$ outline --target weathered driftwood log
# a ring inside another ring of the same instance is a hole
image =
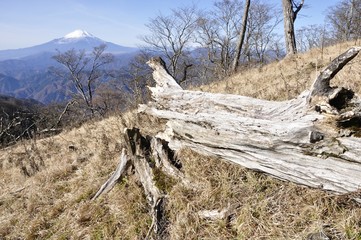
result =
[[[167,120],[167,129],[157,135],[168,142],[171,149],[176,150],[186,147],[190,148],[200,153],[218,157],[241,165],[248,168],[264,172],[278,178],[300,184],[332,191],[336,193],[348,193],[361,189],[361,141],[360,137],[361,115],[361,108],[360,99],[351,90],[340,88],[330,88],[330,81],[335,74],[353,58],[357,55],[361,48],[354,47],[344,53],[323,70],[315,81],[310,91],[305,92],[295,99],[281,102],[268,101],[235,95],[209,93],[198,91],[188,91],[181,88],[164,67],[163,61],[159,58],[151,59],[148,63],[154,71],[153,76],[157,84],[155,88],[151,88],[153,101],[139,107],[139,112],[158,118]]]

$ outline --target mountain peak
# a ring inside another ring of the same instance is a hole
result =
[[[79,30],[76,30],[64,36],[65,39],[77,39],[87,37],[94,37],[93,35],[84,30],[83,30],[77,29]]]
[[[84,50],[87,52],[91,52],[95,49],[93,48],[105,43],[107,46],[107,52],[114,54],[119,54],[132,53],[137,51],[137,48],[127,47],[122,46],[109,42],[105,41],[95,36],[84,30],[79,30],[79,29],[69,33],[63,37],[57,38],[45,43],[38,45],[26,48],[20,49],[0,50],[0,63],[2,60],[15,59],[22,59],[28,57],[32,58],[36,58],[47,55],[57,53],[57,51],[64,52],[73,49],[80,50]]]

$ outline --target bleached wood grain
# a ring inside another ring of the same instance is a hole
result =
[[[361,186],[361,138],[343,135],[341,130],[336,125],[336,121],[340,118],[342,111],[336,109],[327,102],[335,89],[328,88],[323,90],[319,88],[329,85],[329,80],[349,61],[359,53],[360,48],[356,48],[349,54],[345,54],[332,62],[316,79],[310,91],[305,92],[295,99],[281,102],[269,101],[228,94],[220,94],[183,90],[169,74],[159,60],[152,60],[148,63],[154,69],[153,77],[157,84],[156,88],[151,88],[153,101],[139,107],[139,111],[167,121],[167,130],[159,133],[159,137],[169,142],[169,147],[175,150],[186,147],[190,148],[200,153],[221,158],[251,169],[264,172],[277,178],[338,193],[347,193],[359,190]],[[359,100],[357,96],[352,99],[355,112],[359,112]],[[315,111],[318,95],[322,95],[321,110]],[[310,105],[310,96],[315,99]],[[314,141],[313,136],[322,136]],[[336,61],[338,66],[332,68]]]

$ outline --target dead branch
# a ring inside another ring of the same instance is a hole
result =
[[[359,52],[361,49],[361,47],[353,47],[348,50],[339,56],[335,59],[322,71],[321,72],[314,82],[311,88],[310,93],[310,97],[317,96],[324,96],[329,95],[331,91],[333,88],[330,87],[330,82],[333,77],[350,61],[355,57],[356,57]]]
[[[120,160],[117,167],[115,171],[109,178],[100,188],[97,193],[96,193],[92,199],[93,200],[97,199],[102,193],[110,191],[114,186],[119,179],[120,179],[122,175],[126,170],[128,166],[128,158],[125,152],[125,150],[123,147],[121,155]]]
[[[198,212],[198,216],[201,218],[211,220],[213,221],[218,220],[224,220],[228,218],[236,212],[236,208],[240,207],[239,206],[238,204],[233,204],[235,205],[228,204],[228,206],[224,208],[220,209],[210,210],[203,210]]]

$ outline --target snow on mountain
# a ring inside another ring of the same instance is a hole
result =
[[[124,54],[133,52],[137,51],[137,48],[128,47],[122,46],[109,42],[103,40],[98,38],[84,30],[75,30],[61,38],[55,39],[46,43],[26,48],[6,50],[0,50],[0,61],[4,60],[13,59],[19,59],[33,55],[39,55],[45,53],[56,53],[57,51],[64,52],[71,49],[75,49],[88,51],[92,51],[94,47],[96,47],[102,44],[107,45],[106,52],[114,54]]]
[[[53,43],[64,44],[78,42],[88,42],[86,43],[92,42],[100,44],[104,43],[105,44],[107,43],[103,40],[99,38],[98,38],[84,30],[76,30],[72,32],[67,34],[63,37],[58,39],[52,40],[55,42]]]
[[[84,30],[78,30],[80,29],[76,30],[64,36],[65,39],[75,39],[73,38],[77,39],[87,37],[94,37],[93,35]]]

